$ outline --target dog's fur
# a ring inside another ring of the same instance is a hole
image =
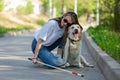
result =
[[[71,25],[68,29],[68,35],[66,39],[66,43],[64,49],[63,59],[65,62],[65,63],[64,67],[73,66],[75,66],[83,68],[84,67],[82,63],[83,62],[86,66],[91,67],[93,66],[91,65],[90,65],[80,53],[80,41],[82,33],[82,29],[78,24],[75,24]]]

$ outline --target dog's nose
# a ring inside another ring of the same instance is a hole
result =
[[[78,33],[78,29],[73,30],[76,32],[74,33]]]

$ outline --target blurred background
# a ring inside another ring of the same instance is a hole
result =
[[[3,27],[10,27],[25,26],[23,27],[28,26],[36,28],[38,28],[44,24],[48,19],[61,16],[63,14],[69,11],[73,11],[76,12],[79,18],[81,25],[87,25],[88,23],[93,26],[96,25],[96,18],[97,14],[96,14],[99,7],[97,7],[97,2],[99,6],[99,0],[67,0],[0,0],[0,26]],[[102,0],[104,1],[106,0]],[[110,5],[112,5],[111,3]],[[99,18],[98,16],[97,18]]]
[[[114,26],[114,21],[115,8],[119,8],[117,4],[116,5],[114,0],[107,0],[109,1],[103,0],[84,0],[0,0],[0,26],[6,26],[15,27],[16,25],[12,24],[14,23],[18,24],[26,26],[25,25],[27,24],[29,26],[34,26],[36,28],[39,26],[37,25],[42,25],[50,18],[58,17],[65,13],[65,12],[72,11],[76,12],[79,18],[80,23],[84,26],[89,24],[91,26],[99,25],[101,22],[101,24],[110,25]],[[37,24],[32,24],[36,21],[37,19]],[[7,19],[9,20],[5,21],[3,21]],[[118,1],[120,0],[116,0],[116,2]],[[13,23],[11,23],[12,21]]]

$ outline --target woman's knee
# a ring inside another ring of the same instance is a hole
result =
[[[58,66],[59,65],[57,60],[56,56],[55,56],[50,52],[46,50],[41,50],[39,53],[38,57],[45,63],[53,66]]]

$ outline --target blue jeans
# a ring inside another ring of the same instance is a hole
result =
[[[44,46],[42,45],[40,50],[39,51],[38,58],[40,58],[44,63],[54,66],[60,66],[61,63],[58,61],[56,55],[55,57],[53,53],[50,52],[58,46],[60,49],[62,46],[62,38],[60,38],[50,46]],[[31,47],[32,47],[32,52],[35,53],[35,50],[37,43],[36,39],[33,39]]]

